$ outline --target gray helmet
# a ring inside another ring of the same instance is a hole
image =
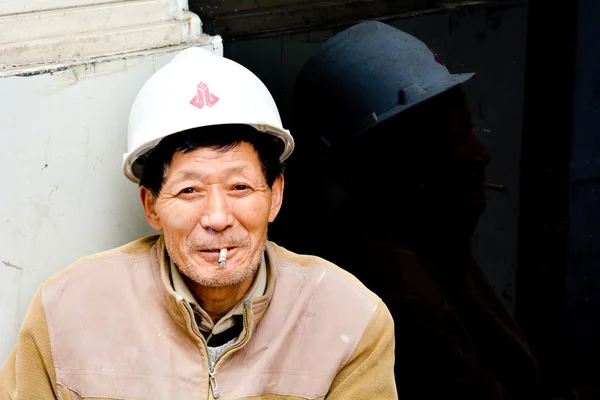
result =
[[[401,112],[472,78],[475,73],[451,74],[438,56],[422,41],[389,25],[374,21],[367,21],[355,25],[337,34],[321,45],[306,63],[299,74],[294,87],[294,126],[299,131],[305,131],[318,135],[328,146],[335,146],[396,115]]]

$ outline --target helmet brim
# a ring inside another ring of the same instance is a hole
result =
[[[139,184],[143,171],[143,158],[155,147],[159,144],[162,139],[171,135],[171,134],[144,143],[132,152],[124,154],[123,165],[123,172],[127,179],[134,183]],[[286,160],[291,154],[295,146],[293,138],[288,130],[281,129],[277,127],[266,124],[244,124],[251,126],[257,130],[274,136],[283,142],[282,152],[279,156],[280,162]]]
[[[415,106],[420,104],[451,89],[468,81],[474,77],[477,73],[463,73],[461,74],[451,74],[432,85],[427,88],[422,94],[415,98],[413,98],[409,104],[399,104],[378,115],[374,115],[371,120],[352,135],[335,143],[328,142],[326,138],[322,139],[331,147],[336,147],[344,144],[352,140],[366,131],[395,116]]]

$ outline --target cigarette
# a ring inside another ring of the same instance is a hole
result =
[[[506,191],[506,188],[502,185],[493,183],[485,182],[482,186],[486,189],[498,191]]]
[[[218,264],[222,267],[224,266],[226,262],[227,252],[227,248],[224,248],[220,250]]]

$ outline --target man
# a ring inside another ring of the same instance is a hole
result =
[[[144,238],[117,249],[84,258],[44,283],[33,299],[22,326],[16,346],[0,372],[0,397],[11,399],[259,399],[350,399],[355,398],[396,399],[393,371],[394,334],[392,318],[382,301],[346,272],[318,257],[295,254],[267,240],[267,225],[275,219],[282,204],[284,185],[282,161],[293,151],[294,140],[282,126],[273,97],[259,79],[239,64],[195,47],[178,54],[173,61],[151,77],[138,94],[130,114],[128,141],[129,151],[124,158],[124,175],[140,185],[140,196],[148,223],[163,234]]]
[[[396,324],[396,378],[400,399],[431,399],[452,398],[485,400],[535,399],[541,394],[538,364],[523,334],[488,282],[471,255],[470,238],[485,207],[484,169],[491,158],[472,131],[471,116],[459,85],[475,74],[450,74],[440,59],[421,41],[386,24],[369,21],[350,27],[321,45],[300,71],[295,87],[294,108],[296,137],[323,143],[332,177],[344,188],[345,196],[333,218],[320,220],[326,228],[318,252],[347,269],[381,297],[390,308]],[[323,166],[315,163],[316,155],[312,152],[295,163],[309,181],[323,174]],[[315,213],[310,205],[310,198],[306,198],[301,207],[308,213]],[[334,192],[316,197],[335,201]],[[306,187],[296,181],[296,187]]]

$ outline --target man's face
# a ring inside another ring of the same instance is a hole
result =
[[[448,171],[452,176],[451,182],[458,190],[458,194],[461,198],[462,203],[470,209],[474,214],[479,215],[484,211],[486,205],[485,190],[483,186],[485,175],[485,167],[490,163],[490,156],[478,138],[474,135],[470,112],[465,103],[456,103],[444,109],[444,118],[448,125],[450,156],[450,167]]]
[[[406,119],[400,118],[393,120],[381,132],[385,139],[380,137],[378,151],[371,151],[371,158],[367,162],[376,165],[383,165],[382,173],[391,183],[399,179],[394,176],[394,167],[398,162],[399,147],[404,161],[399,172],[401,181],[403,174],[433,188],[434,199],[440,211],[455,210],[457,214],[478,217],[485,209],[486,201],[484,188],[485,170],[490,161],[490,156],[473,131],[472,117],[463,95],[456,94],[451,97],[443,97],[431,103]]]
[[[269,189],[257,151],[251,144],[244,142],[228,151],[211,148],[199,148],[187,153],[178,152],[174,155],[168,168],[161,191],[155,200],[146,188],[140,190],[148,221],[153,228],[163,231],[168,253],[183,274],[193,281],[203,286],[222,287],[238,284],[252,276],[260,262],[267,235],[268,224],[275,219],[281,206],[284,182],[282,177],[277,179]],[[218,264],[219,250],[224,248],[228,248],[226,264],[222,267]]]

